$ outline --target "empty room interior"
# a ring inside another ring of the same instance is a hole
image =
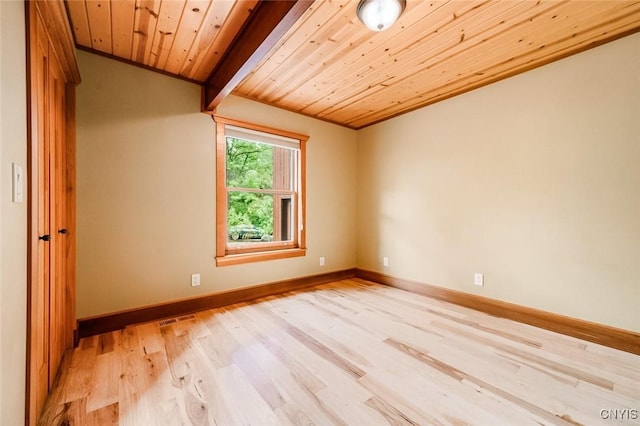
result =
[[[0,425],[398,425],[638,424],[640,417],[640,1],[199,0],[0,0]]]

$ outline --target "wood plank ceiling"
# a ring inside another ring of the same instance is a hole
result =
[[[67,0],[66,4],[76,43],[79,47],[86,48],[200,83],[205,81],[247,19],[258,0],[226,1],[194,0]]]
[[[232,93],[251,99],[357,129],[528,70],[640,30],[640,1],[624,0],[539,0],[452,0],[408,1],[403,15],[389,30],[378,33],[370,31],[356,19],[357,0],[316,0],[258,63],[247,62],[251,69]],[[67,8],[78,47],[98,52],[210,86],[210,77],[224,65],[223,57],[258,5],[259,0],[66,0]]]

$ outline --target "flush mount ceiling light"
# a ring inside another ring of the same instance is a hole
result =
[[[357,16],[370,30],[378,32],[386,30],[396,21],[403,11],[406,5],[406,0],[360,0],[357,9]]]

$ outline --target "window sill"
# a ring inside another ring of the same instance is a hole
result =
[[[240,254],[232,254],[221,257],[216,257],[216,266],[226,266],[257,262],[289,258],[305,256],[306,254],[306,249],[298,248],[291,249],[272,251],[259,252]]]

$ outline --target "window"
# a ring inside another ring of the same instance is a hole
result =
[[[305,147],[308,136],[251,124],[214,115],[216,123],[216,210],[217,214],[216,261],[218,266],[292,257],[305,255]]]

